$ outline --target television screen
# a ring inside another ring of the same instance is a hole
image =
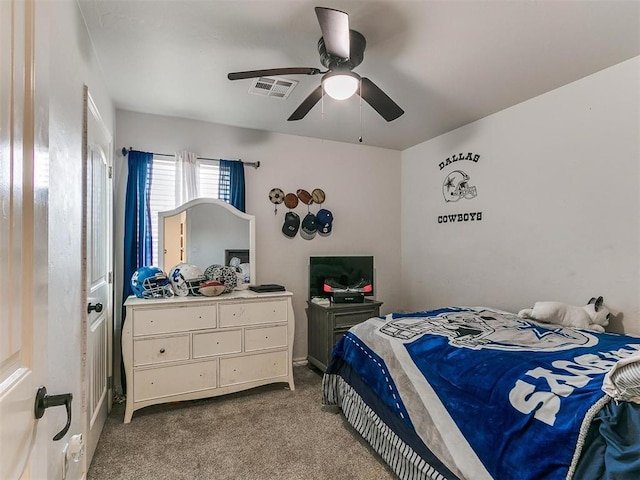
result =
[[[309,264],[309,298],[320,297],[331,298],[334,291],[349,291],[360,292],[367,296],[374,296],[374,256],[311,256]]]

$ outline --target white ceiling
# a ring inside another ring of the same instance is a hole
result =
[[[455,1],[399,0],[372,1],[244,0],[78,0],[100,63],[109,92],[117,108],[146,113],[188,118],[236,126],[355,143],[362,134],[364,144],[399,150],[404,149],[640,54],[640,1],[516,0]],[[350,27],[366,36],[365,60],[354,71],[372,80],[406,111],[405,115],[387,124],[366,102],[361,105],[357,96],[342,103],[328,98],[318,104],[300,121],[288,123],[287,118],[319,83],[321,76],[291,76],[300,82],[286,100],[249,94],[250,80],[228,81],[227,72],[282,67],[321,67],[316,45],[321,34],[314,6],[335,8],[349,13]]]

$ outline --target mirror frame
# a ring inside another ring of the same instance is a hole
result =
[[[188,210],[191,207],[199,205],[210,205],[225,209],[229,212],[238,217],[249,222],[249,243],[250,285],[256,285],[256,263],[255,252],[256,248],[255,235],[255,216],[242,212],[226,202],[217,199],[209,198],[197,198],[181,205],[172,210],[158,212],[158,258],[159,268],[165,271],[164,260],[164,254],[160,253],[164,251],[164,222],[165,218],[177,215]],[[188,264],[188,257],[186,261]]]

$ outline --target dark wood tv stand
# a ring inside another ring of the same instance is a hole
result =
[[[346,303],[323,305],[308,301],[307,315],[308,321],[308,363],[324,372],[329,362],[333,348],[338,341],[349,328],[368,319],[379,315],[380,307],[383,303],[378,301],[365,299],[364,303]]]

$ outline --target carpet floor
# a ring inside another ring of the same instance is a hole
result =
[[[383,480],[397,478],[380,458],[346,421],[341,413],[321,405],[321,373],[317,370],[303,366],[294,368],[295,391],[291,391],[279,384],[270,385],[239,393],[214,398],[152,406],[136,411],[130,424],[123,424],[124,404],[115,405],[106,422],[88,472],[88,480],[116,479],[155,480],[169,479],[174,480],[299,480]]]

